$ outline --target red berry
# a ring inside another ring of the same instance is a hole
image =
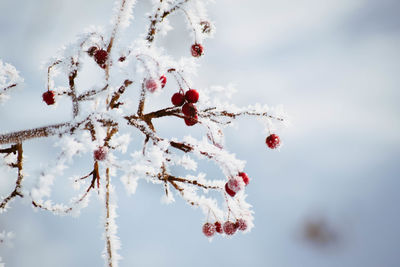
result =
[[[203,55],[203,50],[204,50],[202,45],[196,43],[191,46],[191,53],[193,57],[201,57],[199,56]]]
[[[164,75],[163,74],[160,78],[161,86],[163,89],[165,87],[167,80],[166,76]]]
[[[250,180],[246,173],[242,172],[238,172],[240,173],[238,174],[241,178],[242,177],[243,181],[247,187],[247,184],[248,186]]]
[[[234,192],[236,193],[242,189],[242,185],[239,180],[235,178],[231,178],[227,183],[228,188]]]
[[[192,126],[198,123],[198,117],[196,114],[194,117],[186,118],[184,120],[186,125],[188,126]]]
[[[247,229],[247,222],[243,219],[238,219],[236,222],[236,226],[239,230],[244,231]]]
[[[228,187],[228,183],[225,184],[225,189],[226,193],[232,197],[234,197],[236,194],[236,192],[235,192]]]
[[[236,232],[237,228],[235,223],[228,221],[224,223],[223,228],[224,232],[228,235],[232,235]]]
[[[157,90],[158,86],[157,82],[153,79],[146,79],[145,84],[146,89],[151,92],[153,92]]]
[[[53,91],[46,91],[46,92],[42,94],[42,98],[44,102],[48,105],[53,105],[55,102],[55,92]]]
[[[171,101],[174,106],[182,106],[184,104],[185,100],[185,96],[181,93],[178,92],[176,93],[172,96]]]
[[[280,144],[280,140],[279,136],[275,134],[273,134],[269,135],[266,139],[266,143],[269,148],[273,149],[277,148]]]
[[[202,232],[203,232],[205,236],[210,237],[214,235],[216,230],[216,228],[214,224],[209,223],[205,223],[202,228]]]
[[[185,95],[186,100],[191,103],[196,103],[198,101],[199,97],[199,93],[195,89],[191,89],[187,91]]]
[[[106,157],[107,153],[107,149],[104,147],[99,147],[98,149],[94,151],[94,159],[100,161],[104,160]]]
[[[197,114],[197,109],[195,105],[191,103],[187,103],[183,105],[182,109],[182,113],[186,116],[191,117],[195,117]]]
[[[97,64],[104,68],[105,67],[104,65],[106,62],[108,58],[108,52],[102,49],[98,50],[97,50],[94,55],[94,58]]]
[[[215,222],[214,226],[215,224],[215,229],[217,233],[222,234],[223,232],[222,226],[220,222]]]

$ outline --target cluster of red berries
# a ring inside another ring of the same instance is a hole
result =
[[[181,91],[176,93],[172,96],[171,101],[174,106],[182,106],[182,112],[185,116],[185,123],[187,126],[191,126],[195,125],[198,121],[197,109],[195,105],[194,104],[198,102],[199,97],[199,93],[194,89],[190,89],[184,94],[182,90]]]
[[[93,156],[95,160],[100,161],[104,160],[106,158],[107,154],[107,148],[102,146],[103,147],[100,147],[93,152]]]
[[[149,91],[153,93],[154,92],[159,88],[159,85],[161,85],[161,88],[164,88],[166,84],[167,80],[166,76],[164,75],[162,75],[159,79],[160,82],[158,84],[157,81],[152,78],[146,79],[145,82],[145,88]]]
[[[240,191],[242,188],[242,182],[240,181],[241,179],[246,187],[249,184],[250,180],[250,179],[247,174],[243,172],[239,172],[237,177],[230,178],[228,182],[225,185],[225,189],[226,193],[232,197],[234,197],[238,191]]]
[[[215,233],[219,233],[220,234],[224,233],[227,235],[233,235],[237,230],[244,231],[247,229],[247,222],[243,219],[237,219],[236,222],[226,221],[223,225],[219,222],[218,221],[213,224],[208,222],[203,225],[202,230],[203,234],[207,237],[212,237]]]
[[[269,135],[266,139],[266,143],[269,148],[274,149],[278,147],[279,147],[280,143],[280,139],[278,135],[274,134]]]

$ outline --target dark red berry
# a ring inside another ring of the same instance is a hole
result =
[[[166,84],[167,80],[166,76],[164,75],[163,74],[160,78],[161,87],[164,88]]]
[[[229,235],[233,235],[236,231],[237,229],[236,224],[230,221],[226,221],[228,222],[225,222],[223,226],[223,231],[224,229],[225,234]]]
[[[53,91],[46,91],[46,92],[42,94],[42,98],[44,102],[48,105],[53,105],[55,102],[55,92]]]
[[[205,236],[210,237],[214,235],[216,230],[216,228],[214,224],[209,223],[205,223],[202,228],[202,232],[203,232]]]
[[[215,229],[217,233],[222,234],[223,232],[222,226],[220,222],[215,222],[214,226],[215,224]]]
[[[234,197],[236,194],[236,192],[235,192],[228,187],[228,183],[225,184],[225,189],[226,193],[232,197]]]
[[[242,172],[238,172],[240,173],[238,174],[241,178],[242,177],[243,181],[247,187],[247,184],[248,186],[250,180],[246,173]]]
[[[157,82],[153,79],[146,79],[145,84],[146,89],[151,92],[155,92],[157,90],[158,86]]]
[[[193,57],[201,57],[199,56],[203,55],[203,50],[204,50],[202,45],[196,43],[191,46],[191,53]]]
[[[266,143],[269,148],[273,149],[277,148],[280,144],[280,140],[279,136],[275,134],[273,134],[269,135],[266,139]]]
[[[174,106],[182,106],[184,104],[185,100],[185,96],[181,93],[178,92],[176,93],[171,97],[171,101]]]
[[[94,55],[94,60],[95,58],[96,63],[102,67],[104,66],[108,58],[108,52],[102,49],[98,50],[97,50]]]
[[[194,117],[186,118],[184,120],[186,125],[188,126],[192,126],[198,123],[198,117],[196,114]]]
[[[120,61],[118,62],[123,62],[127,59],[126,58],[125,56],[121,56],[118,60]]]
[[[106,157],[107,153],[107,149],[104,147],[99,147],[98,149],[94,151],[94,159],[100,161],[104,160]]]
[[[191,103],[196,103],[198,101],[199,97],[199,93],[195,89],[191,89],[187,91],[185,95],[186,100]]]
[[[191,117],[195,117],[197,114],[197,109],[195,105],[191,103],[187,103],[183,105],[182,109],[182,113],[186,116]]]
[[[247,222],[243,219],[239,219],[236,221],[236,225],[237,229],[242,230],[240,231],[245,231],[247,228]]]

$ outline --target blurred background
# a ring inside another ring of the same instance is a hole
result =
[[[266,135],[254,119],[239,120],[238,127],[226,131],[228,149],[247,162],[246,171],[253,180],[246,190],[249,202],[254,206],[256,227],[248,235],[237,234],[230,238],[215,237],[210,243],[201,232],[204,214],[179,200],[170,205],[161,204],[162,188],[141,182],[135,195],[128,197],[120,183],[116,183],[118,194],[118,233],[122,243],[120,266],[267,266],[280,267],[305,266],[309,267],[400,266],[400,193],[400,104],[400,2],[396,0],[311,0],[289,1],[252,0],[242,1],[219,0],[209,7],[209,13],[217,28],[215,37],[204,42],[205,56],[200,60],[201,68],[193,81],[197,88],[234,83],[238,91],[231,101],[241,106],[259,102],[274,106],[282,103],[291,120],[291,126],[278,132],[285,145],[278,151],[268,150],[264,142]],[[109,0],[60,0],[20,1],[2,0],[0,4],[0,58],[16,67],[25,81],[24,88],[12,94],[12,99],[0,107],[0,133],[67,120],[71,117],[68,101],[60,102],[57,109],[46,106],[40,99],[45,87],[46,72],[40,65],[89,25],[109,25],[113,3]],[[34,212],[29,204],[19,199],[13,202],[9,211],[0,215],[0,231],[14,231],[13,248],[0,244],[0,255],[8,267],[38,266],[43,267],[104,266],[101,254],[104,246],[100,217],[102,213],[101,203],[94,197],[79,218],[59,217],[42,211]],[[168,36],[157,41],[175,57],[188,54],[191,41],[182,16],[178,13],[170,19],[174,29]],[[51,159],[57,151],[46,139],[26,143],[26,160],[32,171],[25,182],[33,181],[41,162]],[[149,1],[138,1],[134,14],[136,18],[124,38],[146,32],[147,24],[145,13],[150,11]],[[3,172],[0,176],[0,194],[4,196],[12,187],[15,175]],[[215,168],[204,165],[201,170],[212,177]],[[63,201],[63,190],[54,191]],[[167,96],[176,90],[170,87]],[[77,168],[86,165],[77,162]]]

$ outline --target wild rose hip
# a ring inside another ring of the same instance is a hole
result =
[[[185,96],[181,93],[177,92],[179,93],[175,93],[171,98],[171,101],[174,106],[182,106],[185,102]]]
[[[239,180],[235,178],[231,178],[231,180],[230,178],[227,184],[228,188],[236,193],[242,189],[242,185]]]
[[[225,189],[226,193],[232,197],[234,197],[236,194],[236,192],[235,192],[228,187],[228,183],[225,184]]]
[[[246,187],[248,185],[250,180],[246,173],[242,172],[238,172],[240,173],[238,175],[242,178],[244,183],[245,183]]]
[[[198,123],[198,117],[196,114],[194,117],[186,118],[184,120],[186,125],[188,126],[192,126]]]
[[[243,219],[239,219],[236,221],[236,225],[237,229],[239,229],[241,231],[245,231],[247,228],[247,222]]]
[[[146,79],[145,84],[145,88],[149,91],[151,92],[155,92],[157,90],[158,86],[157,82],[153,79]]]
[[[164,75],[163,74],[160,78],[161,87],[164,88],[166,84],[167,80],[166,76]]]
[[[53,105],[55,102],[55,92],[49,90],[42,94],[42,98],[44,102],[48,105]]]
[[[223,232],[222,226],[220,222],[215,222],[214,226],[215,224],[215,229],[217,233],[222,234]]]
[[[104,160],[106,157],[107,153],[107,149],[104,147],[99,147],[96,151],[95,149],[93,156],[94,154],[94,159],[100,161]]]
[[[196,43],[191,46],[191,53],[193,57],[201,57],[199,56],[203,55],[203,50],[204,52],[203,46],[200,44],[199,44]]]
[[[273,134],[269,135],[266,139],[266,143],[269,148],[273,149],[277,148],[280,144],[280,140],[279,136],[275,134]]]
[[[202,232],[203,232],[205,236],[210,237],[214,235],[216,230],[216,228],[214,224],[209,223],[205,223],[202,228]]]
[[[191,103],[187,103],[183,105],[182,109],[182,113],[186,116],[191,117],[195,117],[197,114],[197,109],[195,105]]]
[[[185,99],[190,103],[196,103],[198,101],[199,97],[199,93],[195,89],[191,89],[187,91],[185,95]]]
[[[233,235],[236,231],[237,229],[236,224],[230,221],[228,221],[223,224],[223,229],[225,233],[225,234],[229,235]]]
[[[97,64],[101,66],[103,69],[105,66],[105,64],[108,58],[108,52],[102,49],[95,51],[94,56],[94,58]]]

